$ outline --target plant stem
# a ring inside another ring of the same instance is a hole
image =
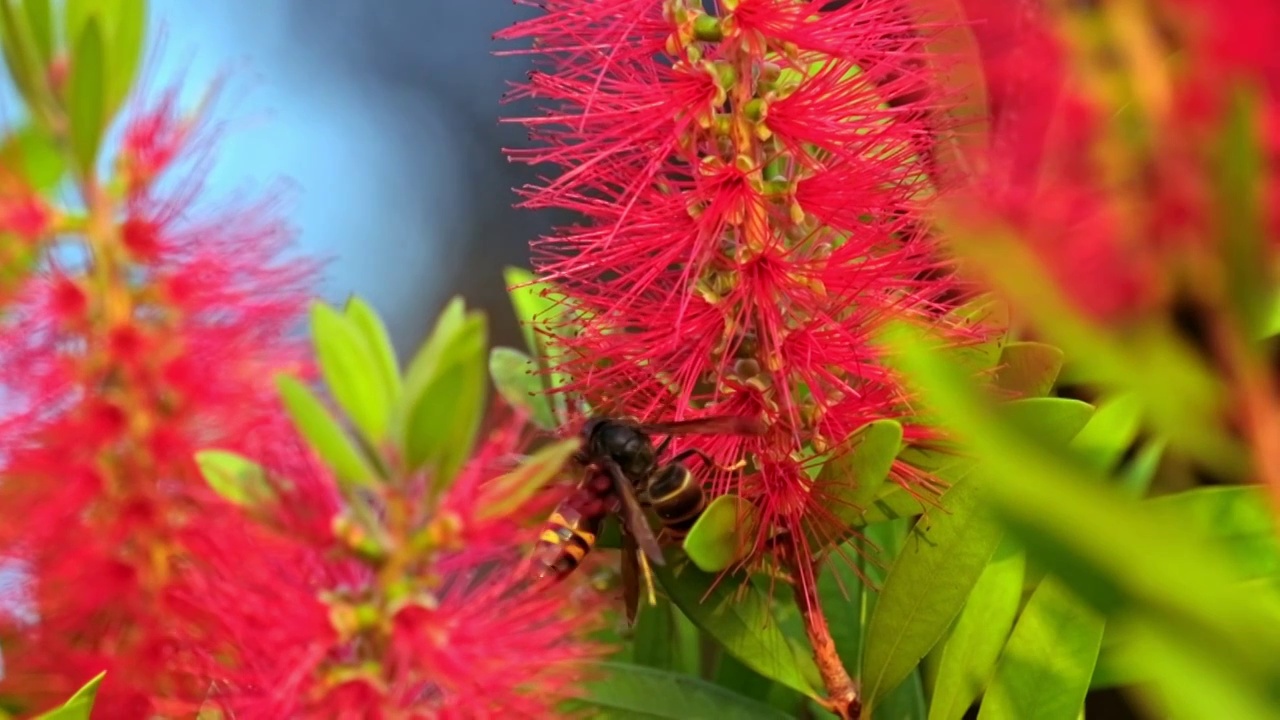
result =
[[[792,570],[795,581],[792,585],[796,600],[817,665],[827,692],[827,698],[824,705],[842,720],[853,720],[859,717],[862,705],[859,690],[842,663],[822,609],[817,590],[816,568],[809,556],[797,544],[790,534],[782,543],[783,557]]]

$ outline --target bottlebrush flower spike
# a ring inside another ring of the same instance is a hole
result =
[[[531,40],[536,70],[510,97],[536,101],[545,114],[515,119],[529,127],[533,148],[508,151],[513,160],[556,167],[558,174],[522,191],[525,207],[557,207],[582,213],[586,222],[533,243],[535,267],[565,295],[572,331],[555,335],[561,371],[573,379],[562,390],[583,395],[596,410],[654,418],[744,414],[764,417],[770,430],[763,437],[699,437],[696,444],[725,465],[749,457],[749,474],[719,474],[712,479],[717,492],[734,491],[754,500],[764,512],[757,549],[781,529],[798,538],[836,534],[806,470],[826,451],[841,451],[853,431],[871,420],[903,417],[907,396],[869,339],[888,318],[914,317],[945,326],[945,301],[960,287],[937,256],[919,215],[931,195],[929,147],[945,97],[929,82],[921,38],[936,29],[917,26],[895,1],[868,0],[823,12],[817,3],[765,0],[721,1],[710,15],[700,2],[637,0],[624,4],[579,0],[539,6],[543,14],[498,34],[499,38]],[[922,438],[924,429],[908,424],[907,440]],[[897,479],[906,485],[919,475],[904,472]]]
[[[268,379],[275,370],[305,368],[304,347],[293,334],[316,266],[280,256],[291,238],[271,204],[203,205],[198,177],[188,176],[164,192],[147,182],[132,188],[127,199],[113,196],[104,182],[88,189],[88,220],[64,241],[81,243],[89,260],[80,265],[52,262],[23,282],[0,325],[0,391],[5,413],[0,419],[0,511],[7,520],[0,529],[0,556],[18,561],[27,574],[16,605],[5,601],[0,626],[6,666],[0,693],[36,710],[63,699],[98,672],[106,670],[94,717],[133,718],[162,714],[192,714],[223,664],[236,662],[234,648],[214,643],[223,608],[189,600],[192,588],[219,585],[205,574],[209,552],[248,558],[258,552],[242,532],[238,512],[210,492],[192,460],[194,451],[213,444],[254,456],[253,441],[270,445],[289,437]],[[177,137],[171,133],[138,133],[139,124],[163,124],[172,114],[145,112],[127,121],[125,153],[156,155],[139,137]],[[192,157],[210,149],[181,142],[167,145],[164,155]]]
[[[499,460],[520,451],[524,417],[508,415],[480,446],[443,497],[431,499],[421,494],[426,477],[403,477],[385,487],[384,555],[372,562],[357,549],[361,534],[345,514],[329,536],[289,531],[290,517],[278,517],[279,540],[289,547],[279,556],[296,558],[248,584],[237,582],[235,604],[262,610],[243,615],[244,622],[229,624],[236,646],[254,660],[241,675],[226,683],[214,701],[237,718],[318,717],[429,717],[434,718],[553,717],[560,701],[579,695],[587,660],[600,656],[602,648],[586,639],[602,618],[596,596],[580,597],[570,583],[549,587],[530,581],[527,552],[558,497],[535,495],[495,513],[484,502],[490,484],[509,468]],[[297,462],[278,475],[297,491],[274,507],[292,514],[311,505],[319,513],[333,508],[314,499],[333,496],[332,480]],[[287,619],[277,617],[281,602],[298,613]],[[231,573],[242,559],[218,555]],[[314,485],[329,488],[320,494],[305,489]],[[398,516],[408,522],[400,526],[389,520]]]

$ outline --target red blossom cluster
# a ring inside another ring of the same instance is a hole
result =
[[[273,377],[281,373],[314,379],[308,344],[300,332],[318,265],[286,254],[291,237],[273,198],[211,206],[202,180],[212,146],[205,115],[181,115],[173,92],[127,117],[113,181],[76,177],[86,208],[59,209],[6,172],[0,192],[0,247],[28,261],[29,272],[16,273],[0,317],[0,556],[18,577],[0,589],[0,643],[5,656],[0,698],[26,712],[55,707],[102,670],[106,673],[93,710],[95,718],[193,717],[202,706],[242,718],[431,718],[548,717],[562,700],[579,693],[583,661],[599,651],[587,638],[601,616],[567,585],[551,589],[532,586],[522,571],[525,555],[554,499],[543,495],[494,510],[493,482],[527,441],[523,417],[502,418],[446,493],[435,497],[426,476],[397,477],[376,494],[376,512],[396,533],[372,556],[337,482],[299,438],[284,412]],[[272,500],[246,508],[213,491],[196,460],[197,452],[212,448],[236,454],[261,466]]]
[[[1280,128],[1276,107],[1280,76],[1269,39],[1280,30],[1280,17],[1272,3],[1248,1],[1160,0],[1117,13],[1101,8],[1042,8],[1037,3],[996,0],[965,0],[966,7],[983,50],[983,63],[992,101],[992,140],[983,170],[956,205],[968,219],[998,220],[1018,231],[1077,307],[1097,319],[1122,323],[1172,303],[1182,283],[1204,286],[1215,248],[1208,238],[1221,236],[1233,220],[1220,215],[1214,184],[1224,171],[1223,133],[1240,89],[1247,89],[1256,105],[1246,113],[1261,132],[1264,219],[1271,237],[1278,237],[1276,163],[1280,155]]]
[[[569,381],[562,390],[585,397],[594,409],[654,419],[732,414],[763,418],[766,435],[698,438],[696,443],[725,465],[748,458],[746,472],[714,475],[716,490],[750,497],[764,514],[757,549],[779,529],[797,538],[830,534],[831,500],[814,491],[811,476],[823,453],[841,451],[852,433],[869,421],[907,416],[909,398],[871,340],[887,319],[918,319],[946,327],[945,311],[962,290],[938,255],[922,217],[940,176],[934,144],[948,99],[929,74],[928,41],[944,28],[920,22],[903,3],[891,0],[823,4],[776,0],[718,1],[713,12],[686,0],[576,1],[536,3],[542,14],[498,34],[499,39],[531,41],[535,69],[508,99],[535,104],[541,112],[514,119],[530,130],[532,147],[507,151],[512,159],[554,170],[542,183],[523,189],[524,207],[574,210],[583,221],[532,243],[536,270],[563,295],[563,326],[548,338]],[[926,430],[909,424],[907,440],[921,439]],[[906,486],[919,477],[904,470],[896,478]]]

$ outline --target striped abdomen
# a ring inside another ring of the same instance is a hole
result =
[[[536,550],[540,577],[551,575],[559,580],[576,569],[594,545],[602,524],[603,514],[585,514],[566,501],[553,513],[539,539]]]
[[[650,504],[663,524],[667,535],[674,540],[682,539],[688,532],[706,507],[706,498],[702,488],[688,469],[682,463],[673,463],[662,468],[649,484],[647,492]]]

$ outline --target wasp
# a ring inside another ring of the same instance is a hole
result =
[[[661,461],[674,436],[696,434],[759,434],[762,430],[758,422],[743,416],[717,416],[683,421],[643,423],[617,417],[597,416],[587,419],[581,430],[582,449],[573,458],[586,472],[576,489],[556,508],[539,539],[535,560],[538,576],[562,579],[576,569],[593,547],[609,514],[617,515],[622,532],[622,576],[627,622],[634,623],[641,577],[647,587],[649,604],[656,602],[650,564],[661,566],[666,564],[657,539],[645,515],[644,507],[651,507],[659,519],[665,539],[678,540],[684,537],[707,505],[703,489],[685,463],[696,456],[709,466],[729,473],[745,466],[745,461],[731,467],[718,466],[705,452],[695,448],[684,450],[665,462]],[[650,435],[667,436],[656,448]]]

